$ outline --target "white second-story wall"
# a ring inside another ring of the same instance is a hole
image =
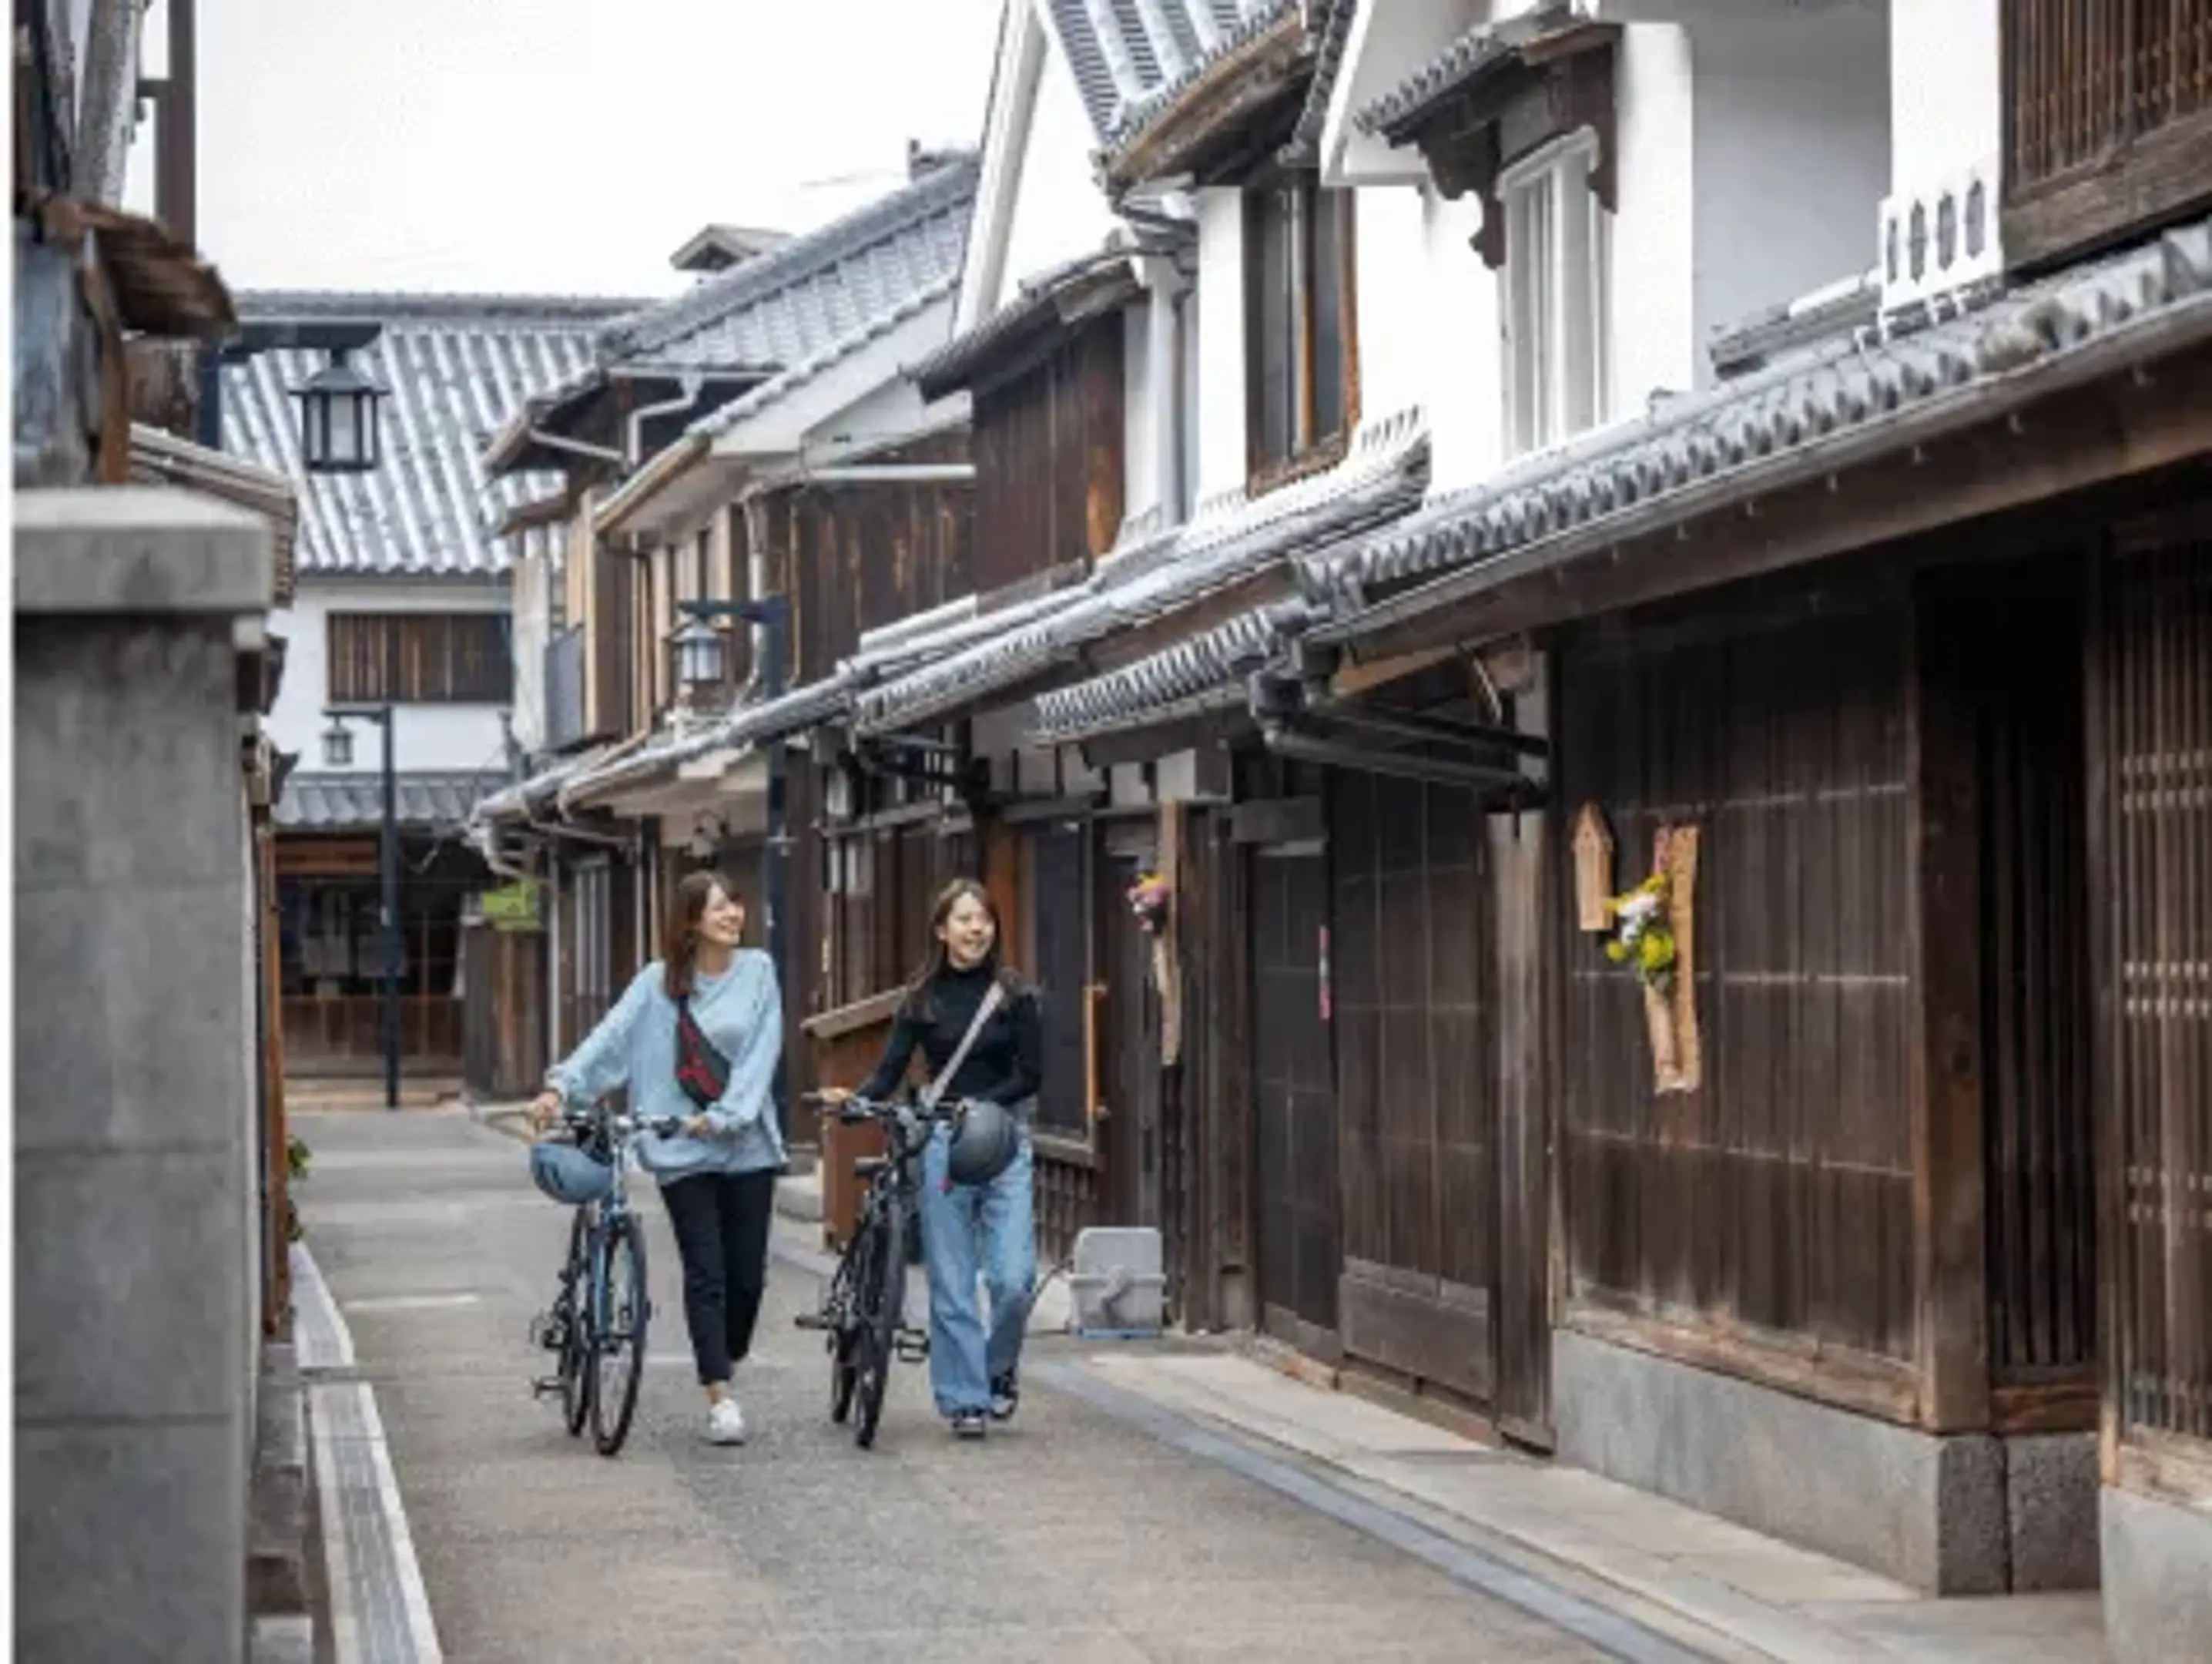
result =
[[[1194,193],[1199,212],[1198,303],[1198,479],[1194,501],[1201,506],[1215,496],[1243,488],[1248,470],[1244,308],[1243,193],[1232,187],[1211,187]]]
[[[513,722],[515,741],[528,753],[541,751],[545,743],[544,657],[552,636],[553,598],[560,581],[547,554],[530,552],[517,558],[512,567],[511,638],[514,665]]]
[[[301,772],[337,772],[324,760],[322,740],[330,695],[327,618],[332,613],[488,613],[507,618],[510,606],[506,586],[483,582],[404,582],[385,580],[355,582],[302,578],[293,606],[272,614],[271,631],[287,639],[286,659],[279,698],[267,724],[278,749],[297,754]],[[506,764],[500,704],[401,704],[397,712],[397,766],[403,772],[502,771]],[[372,725],[356,723],[351,771],[374,775],[381,769],[380,736]]]
[[[1355,341],[1361,418],[1375,421],[1425,404],[1430,381],[1431,324],[1426,235],[1421,192],[1413,186],[1380,186],[1357,192],[1354,239]]]
[[[1889,13],[1893,182],[1897,189],[1914,189],[1978,165],[2000,151],[2002,138],[2001,0],[1891,0]]]

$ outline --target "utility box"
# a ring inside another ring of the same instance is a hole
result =
[[[1087,1338],[1148,1338],[1158,1337],[1164,1325],[1165,1280],[1160,1231],[1152,1228],[1090,1228],[1077,1234],[1069,1282],[1075,1308],[1075,1326],[1079,1335]]]

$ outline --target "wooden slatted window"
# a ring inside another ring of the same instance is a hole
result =
[[[513,663],[507,617],[498,613],[333,613],[327,617],[328,698],[334,703],[471,704],[504,704],[513,698]]]
[[[2006,94],[2004,154],[2008,258],[2033,260],[2121,234],[2132,225],[2151,223],[2203,201],[2209,193],[2201,157],[2212,136],[2212,0],[2008,0],[2002,13]]]
[[[1358,414],[1353,287],[1353,204],[1351,192],[1319,189],[1310,175],[1295,177],[1246,196],[1244,233],[1249,465],[1255,481],[1269,485],[1306,464],[1340,455]]]
[[[2212,1439],[2212,524],[2129,538],[2102,573],[2094,713],[2093,870],[2101,874],[2098,982],[2102,1045],[2099,1107],[2114,1232],[2106,1243],[2106,1298],[2113,1301],[2112,1384],[2124,1434],[2134,1439]]]

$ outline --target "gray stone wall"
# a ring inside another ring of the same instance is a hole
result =
[[[2188,1506],[2109,1486],[2101,1494],[2103,1586],[2106,1637],[2115,1664],[2168,1664],[2212,1658],[2212,1505]]]
[[[271,570],[267,531],[255,518],[180,493],[131,489],[24,493],[15,500],[15,730],[16,1656],[24,1660],[232,1661],[243,1656],[248,1478],[258,1318],[252,1303],[254,1100],[236,630],[269,606]]]

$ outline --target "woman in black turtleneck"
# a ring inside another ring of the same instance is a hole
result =
[[[961,879],[941,893],[931,919],[935,945],[900,1009],[884,1058],[859,1094],[879,1100],[898,1088],[918,1049],[933,1081],[957,1051],[990,986],[1000,985],[1003,997],[943,1091],[944,1100],[990,1098],[1014,1110],[1023,1129],[1018,1154],[1004,1171],[985,1186],[947,1183],[948,1131],[939,1126],[924,1156],[920,1214],[930,1295],[930,1375],[938,1409],[960,1436],[981,1437],[987,1418],[1007,1421],[1017,1409],[1018,1363],[1036,1277],[1031,1152],[1027,1130],[1041,1078],[1042,1040],[1037,997],[1001,959],[1000,923],[994,904],[979,884]],[[990,1304],[988,1335],[975,1292],[979,1271]]]

